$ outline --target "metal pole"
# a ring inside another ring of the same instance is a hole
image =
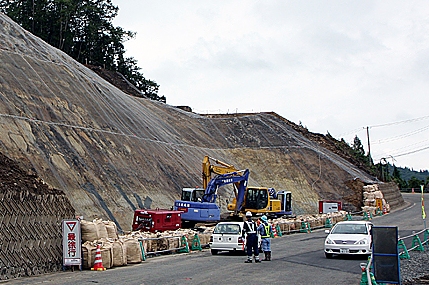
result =
[[[368,156],[370,156],[371,152],[370,148],[370,144],[369,131],[369,127],[367,126],[366,128],[367,132],[367,136],[368,150]]]
[[[426,214],[424,204],[424,185],[421,185],[421,202],[422,214],[422,218],[424,222],[424,228],[426,231]]]

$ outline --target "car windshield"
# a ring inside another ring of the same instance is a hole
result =
[[[331,232],[331,234],[367,234],[367,228],[365,225],[361,224],[337,224],[333,229]]]
[[[216,234],[241,234],[240,231],[240,225],[236,224],[219,224],[215,227],[214,232]]]

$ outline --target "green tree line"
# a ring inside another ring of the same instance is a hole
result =
[[[145,78],[134,57],[125,57],[124,42],[135,37],[135,33],[113,25],[112,21],[118,14],[119,8],[113,5],[111,0],[9,0],[0,0],[0,10],[25,29],[44,40],[49,44],[63,51],[82,64],[87,64],[99,66],[109,70],[119,72],[145,96],[153,100],[166,102],[165,96],[158,96],[159,86],[156,82]]]
[[[357,161],[359,165],[363,166],[363,168],[383,182],[389,182],[393,181],[397,183],[400,189],[415,188],[420,189],[420,185],[429,185],[429,173],[427,170],[418,172],[405,168],[396,167],[395,165],[390,165],[385,158],[381,159],[379,163],[374,164],[370,154],[366,154],[361,141],[356,135],[352,145],[350,146],[343,140],[339,141],[343,148],[348,149],[349,154]]]
[[[396,167],[389,164],[386,159],[381,159],[379,163],[374,164],[370,154],[366,154],[360,139],[356,135],[353,142],[350,146],[344,139],[338,140],[334,139],[328,132],[327,138],[334,142],[337,149],[340,150],[340,154],[354,164],[372,175],[381,181],[385,182],[389,182],[393,181],[397,183],[400,189],[415,188],[420,189],[420,185],[429,185],[429,173],[427,170],[418,172],[405,168]]]

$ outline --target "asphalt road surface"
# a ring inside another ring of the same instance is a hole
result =
[[[367,258],[341,257],[336,257],[332,259],[326,259],[323,250],[324,239],[326,235],[323,228],[309,233],[298,233],[272,239],[272,261],[259,263],[245,264],[245,256],[236,254],[222,253],[213,256],[208,249],[187,254],[174,254],[151,257],[141,264],[113,268],[105,271],[69,271],[33,277],[25,277],[5,282],[8,284],[128,284],[132,285],[167,284],[238,284],[242,285],[259,284],[359,284],[361,277],[360,263],[366,262]],[[375,225],[384,226],[397,226],[401,237],[407,236],[414,231],[418,232],[425,227],[421,215],[420,194],[402,194],[407,203],[403,208],[380,217],[374,217],[372,221]],[[424,197],[429,199],[429,194]]]

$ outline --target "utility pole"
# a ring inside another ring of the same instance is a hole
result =
[[[369,131],[369,127],[367,126],[366,128],[367,132],[367,136],[368,150],[368,155],[369,157],[371,153],[370,148],[370,144]]]
[[[370,164],[372,164],[371,161],[372,161],[371,156],[370,143],[369,130],[369,126],[366,127],[367,135],[368,151],[368,155]]]

